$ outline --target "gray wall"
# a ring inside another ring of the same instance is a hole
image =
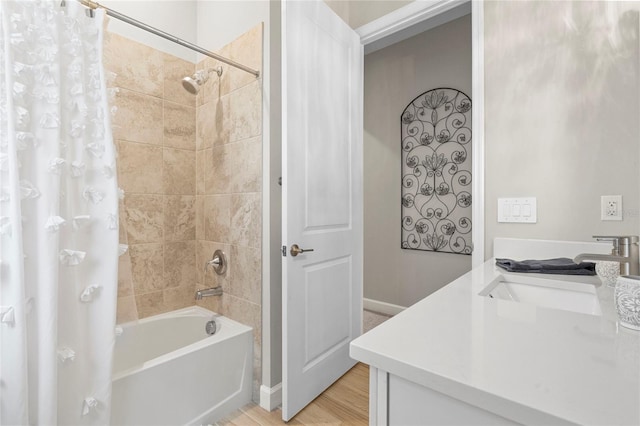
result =
[[[334,11],[338,15],[349,25],[354,29],[373,21],[391,12],[412,2],[414,0],[324,0]]]
[[[365,56],[364,109],[364,232],[364,297],[402,306],[410,306],[469,270],[471,266],[471,256],[400,249],[401,213],[400,209],[401,189],[400,115],[409,102],[425,91],[439,87],[451,87],[462,91],[471,96],[471,20],[469,15]]]
[[[637,234],[639,229],[640,143],[638,2],[492,2],[485,2],[485,123],[486,172],[485,177],[486,257],[491,257],[493,237],[516,237],[588,241],[595,234]],[[537,196],[538,224],[497,224],[497,197]],[[604,222],[600,220],[600,195],[623,195],[623,222]]]
[[[270,0],[270,23],[272,30],[269,36],[269,41],[271,70],[271,93],[269,105],[269,121],[270,143],[269,152],[262,153],[270,160],[269,181],[269,195],[270,232],[269,239],[265,238],[264,243],[269,245],[270,259],[270,269],[264,273],[269,275],[268,311],[262,314],[270,316],[269,329],[264,328],[264,339],[269,338],[270,361],[270,375],[263,375],[264,385],[271,387],[281,382],[282,378],[282,258],[280,254],[282,227],[281,205],[282,201],[282,188],[277,182],[282,173],[282,158],[281,149],[282,129],[281,94],[281,0]],[[264,303],[262,309],[266,311]]]

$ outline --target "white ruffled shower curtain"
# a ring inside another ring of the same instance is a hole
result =
[[[103,12],[98,10],[92,18],[77,1],[25,0],[13,1],[1,0],[0,5],[0,333],[0,425],[109,425],[111,389],[111,376],[116,308],[118,253],[118,192],[105,77],[102,65]]]

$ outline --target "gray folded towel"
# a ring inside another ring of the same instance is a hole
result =
[[[595,268],[595,263],[589,262],[582,262],[578,264],[571,259],[567,258],[553,258],[555,259],[537,260],[531,260],[517,261],[509,259],[496,259],[496,265],[510,272],[533,273],[551,274],[572,275],[596,275]]]

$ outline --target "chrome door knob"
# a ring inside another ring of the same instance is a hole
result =
[[[295,257],[299,254],[300,254],[307,252],[311,252],[315,250],[313,249],[301,249],[297,244],[293,244],[290,249],[290,252],[291,256]]]

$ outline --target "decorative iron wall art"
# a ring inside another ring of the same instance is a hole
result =
[[[472,251],[471,232],[471,179],[471,99],[461,91],[448,88],[439,88],[425,92],[413,100],[404,110],[401,117],[402,160],[402,248],[407,249],[446,252],[469,255]]]

